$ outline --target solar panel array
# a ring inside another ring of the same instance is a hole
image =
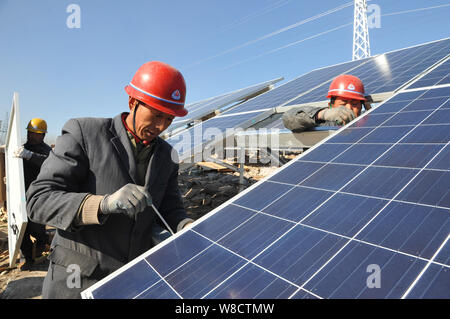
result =
[[[257,112],[255,113],[238,114],[231,116],[217,116],[206,121],[197,124],[192,127],[172,136],[165,140],[170,144],[171,144],[178,153],[180,162],[184,161],[194,155],[202,151],[205,145],[215,141],[219,142],[226,136],[227,132],[233,134],[233,129],[244,128],[242,127],[245,122],[249,122],[249,125],[256,123],[255,117],[265,112]]]
[[[229,110],[214,118],[202,123],[203,130],[211,126],[223,133],[228,129],[241,127],[243,123],[256,122],[264,112],[281,105],[292,105],[314,101],[321,101],[326,94],[330,81],[336,76],[343,73],[350,73],[361,77],[366,85],[368,93],[378,93],[391,90],[410,80],[447,55],[450,49],[450,39],[443,40],[396,51],[375,57],[362,60],[349,62],[315,70],[288,82],[274,89],[257,96]],[[201,151],[203,146],[214,138],[207,134],[194,134],[200,127],[192,127],[182,133],[174,135],[166,140],[180,153],[180,161],[192,155]]]
[[[190,104],[186,106],[189,112],[187,117],[179,117],[174,119],[172,126],[177,126],[181,125],[186,124],[209,114],[226,106],[230,106],[234,103],[241,101],[261,91],[282,80],[283,78],[276,79],[264,82],[218,96]]]
[[[82,296],[96,298],[450,298],[450,85],[402,91],[343,128],[283,167],[274,174],[254,185],[196,222],[192,228],[177,234],[171,239],[149,251],[85,291]]]
[[[223,113],[225,114],[233,114],[246,112],[266,110],[283,104],[296,97],[300,94],[312,89],[333,77],[343,73],[356,67],[366,63],[371,59],[366,59],[339,64],[334,66],[318,69],[310,72],[300,77],[290,81],[269,92],[261,95],[242,104],[237,107]]]

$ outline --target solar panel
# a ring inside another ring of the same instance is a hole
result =
[[[417,81],[409,86],[408,89],[423,87],[440,85],[449,84],[450,82],[450,59],[447,59],[446,61]]]
[[[264,82],[241,89],[218,96],[190,104],[186,106],[189,112],[187,117],[181,117],[177,118],[172,122],[171,129],[175,128],[201,118],[215,111],[243,100],[261,91],[282,80],[284,78],[278,78],[276,79]]]
[[[400,93],[343,128],[334,135],[284,166],[274,174],[259,182],[197,221],[192,228],[181,232],[162,244],[154,248],[83,292],[84,298],[450,298],[450,163],[449,159],[450,127],[447,115],[450,103],[450,86],[440,88],[415,90]]]
[[[223,114],[233,114],[245,112],[265,110],[276,107],[285,103],[301,94],[318,86],[332,78],[367,62],[370,59],[364,59],[340,64],[324,68],[317,69],[284,84],[272,90],[243,103],[239,106],[225,112]]]
[[[222,133],[228,128],[238,127],[238,122],[248,121],[253,117],[254,122],[261,119],[260,117],[263,111],[273,110],[274,107],[285,104],[288,106],[307,102],[323,100],[331,80],[337,75],[349,72],[361,78],[365,84],[367,91],[373,94],[396,89],[444,57],[448,53],[450,46],[450,39],[442,40],[388,53],[371,58],[339,64],[334,66],[318,69],[249,100],[222,113],[223,116],[231,115],[240,116],[223,121],[221,117],[204,124],[205,128],[210,127],[214,124]],[[183,135],[175,135],[167,140],[175,149],[181,153],[180,160],[182,161],[196,153],[201,152],[203,145],[209,140],[203,137],[194,138],[195,129],[191,128]],[[312,91],[303,95],[308,90]],[[280,120],[276,125],[280,126]],[[271,115],[268,111],[267,116]]]
[[[398,89],[404,84],[430,67],[434,64],[447,56],[450,50],[450,38],[442,40],[392,52],[376,56],[372,58],[367,62],[353,69],[342,72],[351,74],[360,78],[364,84],[366,92],[371,95],[379,93],[394,91]],[[330,83],[334,76],[330,76],[327,82],[313,90],[297,98],[286,104],[289,105],[301,104],[325,100]]]
[[[256,112],[251,113],[237,114],[231,116],[221,115],[199,123],[190,128],[172,136],[165,140],[170,144],[171,144],[178,153],[180,162],[182,162],[202,151],[206,143],[213,142],[218,142],[227,136],[227,129],[229,135],[235,132],[231,129],[245,129],[252,124],[257,122],[258,116],[262,115],[264,112]]]

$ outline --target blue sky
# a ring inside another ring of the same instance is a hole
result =
[[[20,98],[21,120],[24,132],[27,121],[34,117],[44,118],[50,127],[47,142],[59,134],[64,123],[72,117],[112,117],[128,108],[124,86],[128,83],[139,66],[147,61],[158,60],[171,64],[181,70],[187,82],[187,103],[193,102],[279,77],[285,77],[283,83],[314,69],[351,60],[353,25],[329,31],[353,21],[353,7],[345,0],[304,1],[300,0],[238,0],[219,1],[213,0],[167,1],[45,0],[35,1],[13,0],[0,0],[0,121],[10,111],[13,92],[18,91]],[[377,4],[381,10],[381,27],[369,29],[372,55],[448,37],[450,32],[450,0],[372,0],[368,4]],[[68,28],[66,21],[71,14],[66,11],[70,3],[80,6],[80,28]],[[308,22],[307,19],[339,7],[345,8]],[[279,31],[302,21],[302,25]],[[415,10],[437,6],[441,7],[427,10]]]

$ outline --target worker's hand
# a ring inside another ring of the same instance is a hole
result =
[[[127,184],[114,193],[110,195],[106,195],[102,200],[100,204],[100,209],[103,214],[112,214],[119,213],[124,214],[130,217],[134,217],[137,213],[141,212],[148,206],[152,205],[152,200],[150,194],[146,191],[144,187],[133,184]]]
[[[15,151],[14,151],[13,155],[18,158],[22,158],[26,160],[28,160],[32,158],[33,152],[28,150],[23,147],[25,146],[21,146],[20,148]]]
[[[348,123],[354,119],[355,115],[352,110],[349,109],[344,106],[341,106],[333,108],[328,108],[321,111],[320,118],[326,121],[329,121],[334,122],[338,125],[342,125]]]

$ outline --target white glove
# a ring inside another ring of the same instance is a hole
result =
[[[340,106],[335,108],[330,108],[323,110],[322,118],[326,121],[330,121],[334,122],[339,125],[345,124],[350,122],[351,121],[355,118],[355,115],[352,110],[349,109],[344,106]]]
[[[20,148],[15,151],[14,151],[13,155],[18,158],[22,158],[26,160],[28,160],[32,158],[33,152],[28,150],[23,147],[25,146],[21,146]]]

